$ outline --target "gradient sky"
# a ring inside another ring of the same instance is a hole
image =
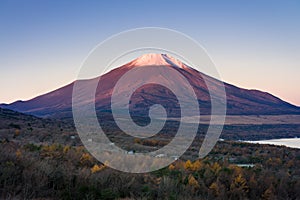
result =
[[[227,82],[243,88],[264,90],[300,107],[300,1],[277,1],[273,0],[243,1],[172,1],[119,1],[94,1],[34,0],[0,0],[0,67],[1,71],[0,88],[1,93],[0,103],[8,103],[17,100],[26,100],[60,87],[75,80],[81,64],[90,51],[100,42],[114,34],[129,29],[148,26],[163,27],[177,30],[190,36],[204,46],[215,63],[223,80]]]

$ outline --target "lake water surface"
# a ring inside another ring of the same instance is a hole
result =
[[[299,148],[300,150],[300,138],[285,138],[281,139],[276,139],[268,140],[252,141],[244,141],[250,143],[267,144],[278,145],[282,145],[293,148]]]

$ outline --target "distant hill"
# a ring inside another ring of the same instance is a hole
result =
[[[34,116],[13,111],[8,109],[4,109],[0,108],[0,141],[14,141],[22,143],[49,143],[58,142],[66,144],[71,143],[77,141],[78,144],[79,139],[76,135],[73,125],[65,122],[52,119],[44,119]],[[74,140],[70,137],[75,135]]]

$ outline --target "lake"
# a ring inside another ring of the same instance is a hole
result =
[[[293,148],[299,148],[300,150],[300,138],[284,138],[280,139],[274,139],[268,140],[252,141],[243,141],[246,142],[251,143],[264,144],[281,145],[282,145]]]

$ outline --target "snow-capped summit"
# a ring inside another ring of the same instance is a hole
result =
[[[130,66],[140,66],[153,65],[157,65],[170,66],[182,68],[187,68],[187,66],[175,58],[169,55],[165,54],[145,54],[141,56],[129,63]]]

